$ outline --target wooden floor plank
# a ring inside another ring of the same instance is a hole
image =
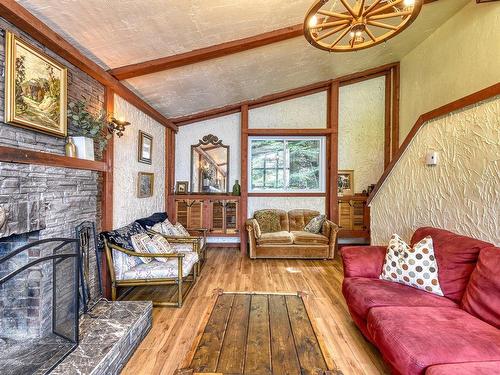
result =
[[[217,373],[230,374],[242,374],[244,370],[244,366],[248,327],[251,296],[247,294],[238,294],[234,296],[234,300],[228,325],[227,326],[221,353],[217,369]]]
[[[268,300],[268,295],[253,295],[251,301],[249,322],[246,357],[244,375],[272,375],[269,317]]]
[[[284,296],[276,295],[269,295],[269,314],[271,333],[272,371],[274,375],[281,375],[300,374],[300,365],[295,347],[292,333],[288,316],[286,304]]]
[[[328,369],[316,336],[308,316],[303,302],[301,298],[297,296],[285,296],[289,318],[297,352],[301,369],[301,374],[306,375],[311,375],[319,373]]]
[[[217,367],[226,329],[228,322],[234,298],[234,295],[224,294],[219,297],[208,322],[205,329],[197,349],[193,357],[191,365],[195,372],[215,372]]]

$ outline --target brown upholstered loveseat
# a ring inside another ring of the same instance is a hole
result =
[[[324,259],[332,259],[334,255],[339,227],[334,223],[328,220],[323,223],[320,233],[316,234],[304,231],[304,227],[308,224],[311,219],[321,214],[317,211],[300,209],[287,212],[282,210],[259,210],[254,213],[254,218],[246,220],[246,228],[248,233],[250,248],[250,258],[301,258]]]

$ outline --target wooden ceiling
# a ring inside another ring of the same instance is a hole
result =
[[[302,36],[300,26],[312,0],[255,0],[249,1],[218,0],[204,1],[150,0],[143,2],[132,0],[111,1],[93,0],[80,1],[66,0],[20,0],[19,3],[72,43],[87,57],[123,81],[127,87],[165,116],[178,117],[238,102],[348,74],[399,60],[466,4],[469,0],[439,0],[425,6],[419,17],[410,28],[385,44],[358,53],[330,54],[311,47]]]

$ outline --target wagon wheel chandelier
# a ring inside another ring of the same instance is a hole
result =
[[[397,35],[409,26],[417,17],[422,7],[423,0],[318,0],[311,7],[306,15],[304,23],[304,34],[310,44],[320,49],[333,52],[347,52],[359,50],[371,47],[381,43]]]

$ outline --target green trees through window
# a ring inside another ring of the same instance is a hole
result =
[[[302,139],[292,138],[271,139],[267,138],[260,138],[250,139],[250,161],[251,172],[250,191],[323,191],[322,176],[324,176],[323,165],[324,154],[323,149],[323,139],[307,137]]]

